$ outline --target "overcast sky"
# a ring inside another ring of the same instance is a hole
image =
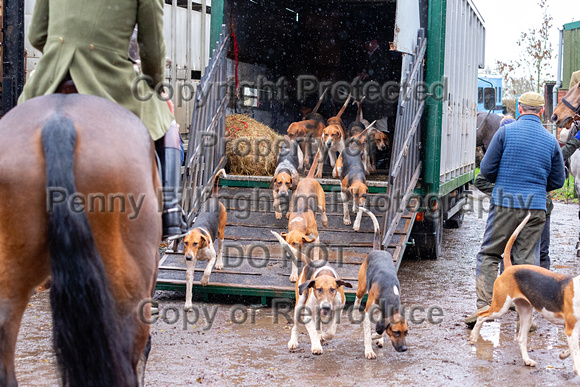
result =
[[[486,32],[486,65],[495,70],[495,64],[496,60],[508,61],[517,59],[523,51],[517,44],[520,34],[528,29],[540,27],[543,16],[537,0],[472,0],[481,14],[485,22]],[[553,18],[552,24],[551,39],[553,51],[552,78],[556,79],[558,44],[558,29],[564,24],[574,21],[580,20],[580,2],[576,0],[550,0],[548,8],[548,12]]]

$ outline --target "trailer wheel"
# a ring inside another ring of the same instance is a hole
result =
[[[452,229],[456,229],[461,227],[464,219],[464,210],[462,209],[451,218],[444,222],[444,224],[445,228]]]
[[[444,228],[449,229],[456,229],[461,227],[463,222],[464,216],[464,210],[462,205],[460,210],[455,213],[452,217],[444,221],[443,224]],[[450,210],[458,204],[463,196],[463,189],[459,188],[454,196],[455,197],[449,197],[447,201],[446,211]]]
[[[426,219],[420,224],[415,223],[415,228],[412,234],[413,240],[415,241],[415,245],[407,249],[409,255],[421,259],[438,259],[441,254],[441,250],[443,233],[443,220],[441,215],[435,219],[429,220]]]
[[[439,216],[434,222],[435,230],[435,236],[434,241],[435,243],[428,247],[429,249],[427,253],[425,258],[430,259],[438,259],[441,254],[443,235],[443,217]]]

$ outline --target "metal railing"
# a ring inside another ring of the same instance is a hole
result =
[[[388,246],[397,228],[399,222],[404,213],[419,178],[421,165],[419,145],[420,141],[420,123],[425,103],[425,95],[419,94],[415,85],[424,81],[423,60],[427,45],[427,40],[424,36],[424,30],[420,29],[413,60],[409,63],[409,67],[401,77],[403,81],[400,91],[392,150],[391,163],[389,173],[389,185],[387,193],[391,204],[384,217],[383,234],[383,246]]]
[[[225,166],[225,111],[227,104],[227,66],[226,57],[229,40],[224,24],[222,28],[221,38],[197,87],[194,102],[182,183],[182,206],[188,215],[189,223],[195,218],[206,196],[211,190],[210,181],[217,171]]]

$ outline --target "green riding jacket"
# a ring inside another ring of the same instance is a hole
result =
[[[163,34],[163,0],[36,0],[28,36],[31,44],[43,53],[33,75],[27,82],[19,99],[19,103],[38,96],[54,93],[62,81],[70,74],[79,93],[99,96],[116,102],[137,115],[148,129],[153,139],[157,140],[167,131],[173,119],[166,102],[156,96],[153,88],[164,80],[165,46]],[[144,81],[135,82],[137,76],[128,55],[129,43],[136,24],[138,28],[138,37],[143,74],[151,78],[150,84]],[[139,101],[150,95],[147,101]]]

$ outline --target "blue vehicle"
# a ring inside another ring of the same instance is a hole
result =
[[[503,105],[502,101],[503,95],[503,79],[500,75],[488,74],[479,74],[478,79],[478,89],[477,110],[488,112],[492,103],[491,99],[495,99],[494,107],[490,112],[497,114],[503,114]],[[488,109],[485,108],[487,105]]]

